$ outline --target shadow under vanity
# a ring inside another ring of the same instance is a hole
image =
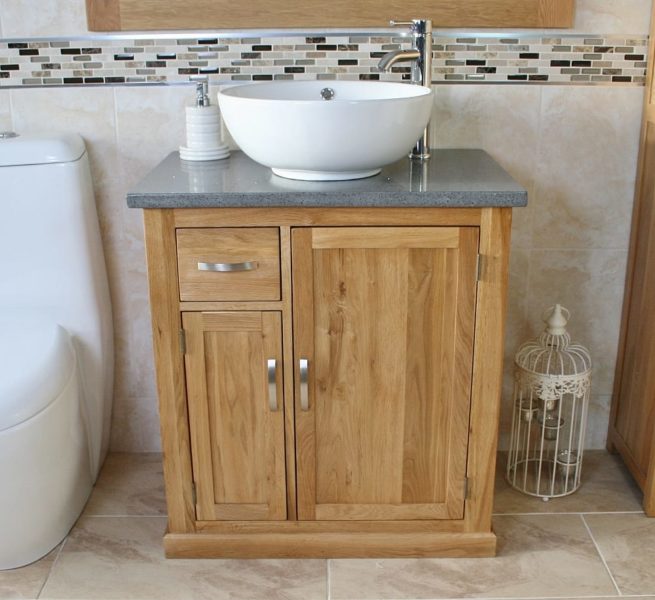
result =
[[[282,179],[239,152],[227,160],[192,164],[170,155],[128,195],[129,207],[144,209],[147,254],[168,509],[168,528],[164,542],[168,557],[305,557],[488,556],[496,553],[491,521],[502,367],[506,285],[512,207],[526,206],[527,193],[482,150],[436,150],[428,163],[400,160],[372,178],[341,182],[305,182]]]

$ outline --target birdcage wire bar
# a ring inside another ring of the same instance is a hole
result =
[[[544,313],[546,329],[536,340],[523,344],[516,355],[511,433],[506,475],[509,484],[523,493],[546,500],[571,494],[580,487],[591,378],[591,361],[588,351],[582,346],[571,343],[566,327],[570,315],[568,310],[556,304]]]

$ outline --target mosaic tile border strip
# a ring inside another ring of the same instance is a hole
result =
[[[130,37],[101,35],[67,39],[0,40],[0,87],[76,85],[165,84],[185,83],[193,76],[207,75],[211,82],[286,80],[367,80],[400,81],[410,79],[410,66],[399,63],[388,73],[380,73],[377,68],[378,61],[388,51],[410,47],[412,41],[406,36],[375,34],[291,35],[287,32],[283,34],[255,37],[237,37],[205,34],[166,37],[137,35]],[[612,84],[644,85],[645,81],[648,40],[644,35],[593,35],[567,34],[546,36],[504,33],[494,36],[473,33],[445,35],[439,32],[434,38],[433,83]]]

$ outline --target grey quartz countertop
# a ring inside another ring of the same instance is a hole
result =
[[[270,169],[253,161],[242,152],[233,152],[229,159],[201,162],[181,161],[177,152],[170,154],[127,195],[128,206],[134,208],[275,207],[518,207],[527,205],[527,192],[484,151],[472,149],[441,149],[432,151],[432,157],[424,163],[403,159],[382,169],[380,174],[364,179],[334,182],[310,182],[287,179],[274,175]]]

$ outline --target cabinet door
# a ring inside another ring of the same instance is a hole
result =
[[[469,227],[356,227],[348,228],[296,228],[292,236],[294,335],[299,519],[328,520],[457,519],[463,517],[471,382],[477,270],[478,228]],[[302,362],[307,365],[308,382],[304,388]]]
[[[196,491],[196,512],[198,520],[285,520],[286,506],[281,332],[281,318],[278,312],[204,312],[182,314],[187,344],[185,358],[193,466]]]

